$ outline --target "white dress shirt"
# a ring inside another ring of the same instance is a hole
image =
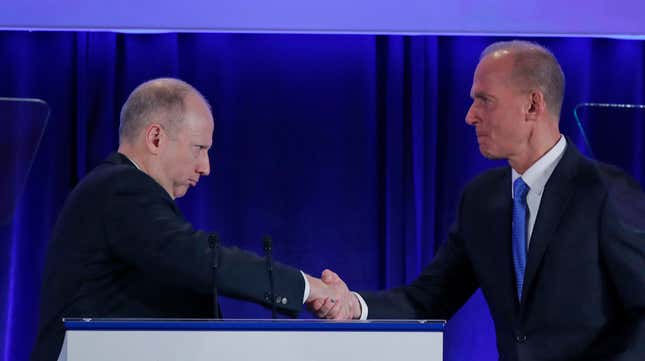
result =
[[[560,135],[559,141],[545,154],[522,174],[512,169],[512,180],[510,186],[511,194],[513,194],[513,184],[516,179],[521,177],[530,189],[527,194],[527,203],[529,211],[529,216],[527,244],[527,250],[529,249],[530,241],[545,186],[554,170],[564,154],[567,142],[564,136]],[[360,320],[366,320],[368,315],[368,307],[365,301],[358,293],[354,293],[360,304],[361,308]]]
[[[513,185],[516,179],[521,177],[530,189],[527,194],[526,200],[527,202],[529,215],[527,241],[527,251],[530,246],[530,241],[545,186],[564,153],[566,146],[566,141],[565,137],[561,135],[559,141],[545,154],[522,174],[519,174],[516,170],[512,169],[512,178],[510,186],[511,195],[513,198]]]

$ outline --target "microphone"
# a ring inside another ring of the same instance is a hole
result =
[[[219,266],[219,243],[220,239],[218,233],[213,233],[208,236],[209,247],[211,248],[212,260],[212,279],[213,301],[213,306],[214,318],[216,319],[220,318],[217,284],[216,278],[217,274],[217,270]]]
[[[272,315],[272,319],[276,319],[276,303],[274,289],[273,269],[272,254],[272,240],[269,235],[265,235],[263,239],[263,243],[266,259],[266,264],[268,276],[269,277],[270,289],[269,299],[270,299]]]

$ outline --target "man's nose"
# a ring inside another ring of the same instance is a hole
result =
[[[477,117],[475,116],[475,112],[473,109],[473,105],[470,106],[465,118],[465,122],[469,125],[474,126],[477,122]]]
[[[198,164],[197,173],[203,176],[206,176],[210,174],[210,161],[208,155],[209,154],[204,154],[201,158],[199,163]]]

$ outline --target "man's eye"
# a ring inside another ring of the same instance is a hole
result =
[[[487,105],[490,104],[492,100],[488,97],[480,97],[478,98],[479,102],[483,105]]]

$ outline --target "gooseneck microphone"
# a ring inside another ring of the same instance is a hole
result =
[[[213,306],[214,318],[216,319],[220,318],[219,305],[218,301],[217,278],[217,272],[219,265],[219,243],[220,239],[218,233],[213,233],[208,236],[209,247],[211,248],[212,260],[212,279],[213,301]]]
[[[274,289],[273,269],[272,252],[272,240],[270,236],[266,235],[263,239],[263,244],[265,253],[267,273],[268,273],[270,288],[269,300],[271,304],[272,319],[276,319],[276,299]]]

